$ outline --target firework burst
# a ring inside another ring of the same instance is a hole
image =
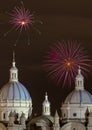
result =
[[[31,14],[29,10],[24,8],[23,6],[19,7],[15,7],[11,14],[11,18],[10,23],[13,24],[17,31],[19,28],[20,32],[21,32],[24,27],[25,31],[27,29],[29,29],[30,25],[32,25],[34,22],[34,18],[33,14]]]
[[[35,20],[33,12],[32,14],[29,9],[25,9],[23,2],[21,2],[21,6],[20,7],[16,7],[11,11],[13,12],[9,13],[10,17],[9,23],[14,26],[8,31],[4,34],[4,36],[8,36],[6,35],[13,30],[19,31],[19,34],[17,38],[15,43],[17,43],[20,37],[22,31],[25,31],[27,35],[28,39],[28,44],[30,44],[30,40],[29,36],[30,32],[29,31],[33,29],[31,28],[35,29],[40,35],[40,31],[33,25],[37,22],[38,22],[42,24],[42,22],[38,20]]]
[[[46,70],[47,71],[49,76],[57,82],[57,84],[59,84],[63,86],[67,85],[70,86],[71,86],[72,83],[74,83],[76,74],[77,74],[78,67],[80,66],[82,71],[82,73],[85,77],[87,73],[87,72],[91,71],[89,69],[91,66],[91,60],[86,51],[81,45],[82,44],[77,43],[77,41],[61,41],[63,42],[58,42],[58,43],[54,45],[56,46],[51,47],[49,52],[48,52],[46,57],[45,58],[44,66]]]

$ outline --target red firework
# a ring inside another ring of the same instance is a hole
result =
[[[9,23],[13,25],[13,26],[9,31],[4,34],[4,36],[8,36],[6,35],[13,30],[19,30],[20,33],[19,34],[16,40],[15,44],[15,46],[18,41],[20,37],[22,31],[24,30],[26,32],[28,39],[28,44],[30,44],[30,38],[29,37],[31,28],[35,29],[40,35],[40,31],[33,25],[37,22],[38,22],[42,24],[42,22],[37,20],[35,20],[33,12],[32,14],[29,9],[25,9],[24,6],[23,2],[21,2],[21,6],[20,7],[16,7],[11,11],[13,12],[9,13],[10,17]]]
[[[44,65],[47,71],[49,76],[57,82],[57,84],[59,84],[63,86],[67,85],[70,86],[71,86],[72,83],[74,83],[76,74],[77,74],[78,67],[80,66],[82,70],[82,73],[85,77],[86,75],[86,73],[90,71],[89,69],[91,66],[91,64],[90,64],[92,60],[90,58],[86,51],[81,45],[82,44],[80,44],[75,41],[61,41],[63,42],[58,42],[58,43],[54,45],[56,46],[51,47],[49,52],[48,52],[46,57],[45,58],[45,65]]]
[[[13,24],[16,29],[20,29],[21,32],[24,27],[25,30],[30,28],[28,27],[34,23],[34,15],[32,14],[31,13],[29,10],[24,8],[24,6],[20,6],[22,7],[15,7],[11,14],[10,13],[11,17],[10,23]]]

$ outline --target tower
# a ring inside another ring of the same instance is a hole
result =
[[[79,65],[78,74],[76,77],[75,82],[75,86],[76,90],[84,90],[84,77],[82,76],[80,67]]]
[[[17,70],[15,63],[16,65],[15,60],[15,53],[13,51],[13,59],[12,66],[10,70],[10,82],[15,82],[13,81],[18,82],[18,68]]]
[[[45,99],[42,105],[43,105],[42,108],[43,106],[42,111],[42,115],[48,116],[49,114],[50,116],[50,102],[49,102],[47,93],[46,91],[45,98]]]

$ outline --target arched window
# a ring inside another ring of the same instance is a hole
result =
[[[3,119],[5,119],[5,113],[3,113]]]

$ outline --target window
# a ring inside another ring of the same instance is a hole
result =
[[[77,113],[73,113],[74,118],[76,115],[77,117]]]
[[[78,80],[78,85],[79,87],[79,83],[80,83]]]
[[[45,113],[46,111],[46,106],[45,108]]]
[[[64,112],[64,118],[66,116]]]
[[[81,86],[82,85],[82,81],[80,81]]]
[[[12,73],[12,79],[15,79],[16,77],[16,73]]]
[[[16,122],[19,117],[19,114],[17,112],[16,114],[14,110],[15,118],[15,120]]]
[[[3,113],[3,119],[5,119],[5,113]]]

